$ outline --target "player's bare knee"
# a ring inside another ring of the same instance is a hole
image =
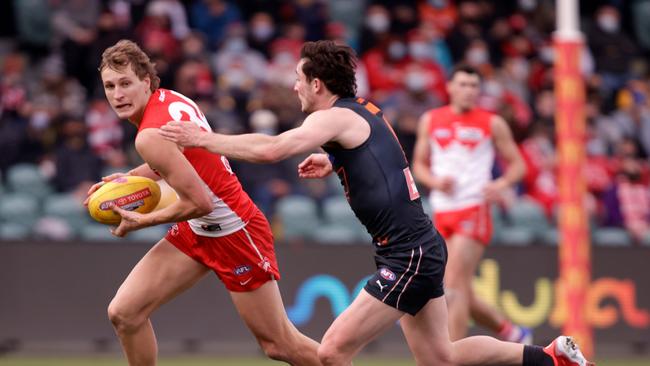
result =
[[[324,340],[322,344],[318,348],[317,352],[320,363],[325,366],[330,365],[342,365],[345,355],[341,348],[332,342],[328,342]]]
[[[113,301],[109,305],[107,311],[109,320],[118,333],[130,333],[136,331],[146,321],[146,317],[122,306],[119,302]]]

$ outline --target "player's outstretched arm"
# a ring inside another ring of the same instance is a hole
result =
[[[118,236],[123,236],[130,231],[163,223],[182,221],[203,216],[212,211],[212,202],[199,176],[175,144],[164,140],[154,129],[145,129],[139,133],[136,139],[136,149],[147,164],[158,172],[163,179],[175,190],[179,197],[177,201],[160,210],[145,214],[120,210],[116,210],[123,218],[120,224],[113,232]]]
[[[159,133],[166,139],[184,146],[196,146],[204,148],[212,152],[231,158],[259,163],[270,163],[285,159],[291,156],[312,151],[329,141],[335,139],[345,127],[344,121],[336,116],[332,110],[324,110],[310,114],[305,120],[302,125],[276,136],[260,134],[225,135],[221,134],[204,132],[190,123],[172,121],[160,128]]]

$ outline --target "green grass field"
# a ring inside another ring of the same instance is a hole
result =
[[[45,358],[23,357],[0,357],[0,366],[119,366],[123,366],[127,364],[124,360],[113,358],[103,358],[99,357],[89,358]],[[177,358],[165,358],[160,360],[159,365],[162,366],[263,366],[284,365],[284,363],[273,362],[258,358],[199,358],[179,357]],[[378,358],[361,358],[355,361],[355,366],[411,366],[415,365],[414,361],[402,359]],[[617,360],[599,360],[596,362],[598,366],[646,366],[650,365],[650,359],[641,359],[627,360],[619,359]]]

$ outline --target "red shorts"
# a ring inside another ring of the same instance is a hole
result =
[[[274,250],[274,239],[268,222],[262,213],[258,211],[243,229],[222,237],[215,237],[199,236],[192,231],[187,222],[182,222],[172,226],[164,238],[190,257],[213,270],[224,284],[229,291],[240,292],[252,291],[271,280],[279,280],[280,276]]]
[[[484,245],[488,245],[491,239],[492,233],[492,223],[490,213],[489,205],[479,205],[458,210],[441,212],[434,214],[434,223],[436,228],[445,239],[450,239],[453,235],[458,234],[472,238],[478,241]]]

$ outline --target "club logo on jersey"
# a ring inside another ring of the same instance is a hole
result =
[[[482,139],[484,135],[483,130],[479,128],[462,126],[456,128],[456,135],[458,139],[464,142],[476,142]]]
[[[249,265],[239,265],[234,268],[233,273],[237,276],[242,276],[246,274],[251,271],[252,267]]]
[[[396,279],[396,275],[391,271],[387,268],[381,268],[379,273],[381,277],[389,281],[393,281]]]
[[[447,139],[452,137],[452,133],[450,129],[444,128],[438,128],[433,131],[434,137],[441,139]]]

